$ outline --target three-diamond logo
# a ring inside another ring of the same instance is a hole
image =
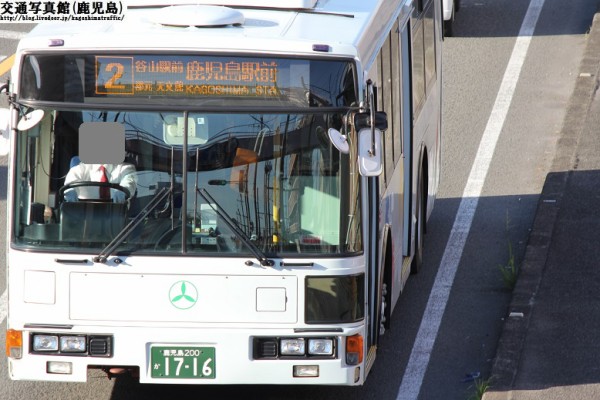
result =
[[[194,306],[198,299],[198,291],[194,284],[189,281],[178,281],[171,286],[169,293],[169,298],[172,305],[177,308],[183,310],[188,309]]]

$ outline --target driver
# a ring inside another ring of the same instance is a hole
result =
[[[132,197],[136,192],[135,168],[131,163],[115,164],[88,164],[81,162],[72,167],[67,174],[65,180],[65,185],[76,182],[86,181],[115,183],[129,190]],[[64,196],[65,201],[77,201],[80,199],[102,199],[107,200],[112,199],[113,202],[122,203],[126,200],[125,193],[117,189],[108,188],[104,188],[96,186],[82,186],[65,191]]]

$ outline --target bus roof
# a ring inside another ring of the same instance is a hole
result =
[[[122,21],[49,22],[39,23],[19,45],[19,51],[51,50],[52,46],[60,46],[60,50],[170,51],[193,51],[345,56],[358,58],[364,61],[373,60],[373,54],[383,42],[385,36],[400,13],[410,13],[410,8],[404,4],[413,2],[408,0],[210,0],[130,0]]]
[[[194,1],[192,0],[178,0],[174,1],[164,0],[131,0],[127,3],[129,7],[152,6],[165,6],[187,4],[194,4],[230,6],[283,9],[311,9],[315,7],[318,0],[211,0]]]

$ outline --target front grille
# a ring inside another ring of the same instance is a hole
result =
[[[90,337],[89,344],[89,354],[92,356],[102,356],[106,357],[111,355],[111,338],[107,336],[96,336]]]
[[[276,339],[265,339],[255,338],[254,355],[254,359],[276,358],[278,354],[278,343]]]

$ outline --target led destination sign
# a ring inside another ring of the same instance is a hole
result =
[[[95,56],[95,96],[165,96],[188,97],[237,97],[274,98],[281,99],[284,95],[285,88],[290,86],[290,61],[282,60],[244,58],[238,57],[178,56],[144,55],[132,56]]]
[[[357,104],[355,67],[351,60],[307,59],[296,57],[285,57],[250,55],[221,55],[148,53],[64,52],[50,52],[25,54],[21,62],[18,90],[19,101],[82,104],[157,104],[178,107],[196,106],[293,107],[306,108],[321,107],[345,107]]]

